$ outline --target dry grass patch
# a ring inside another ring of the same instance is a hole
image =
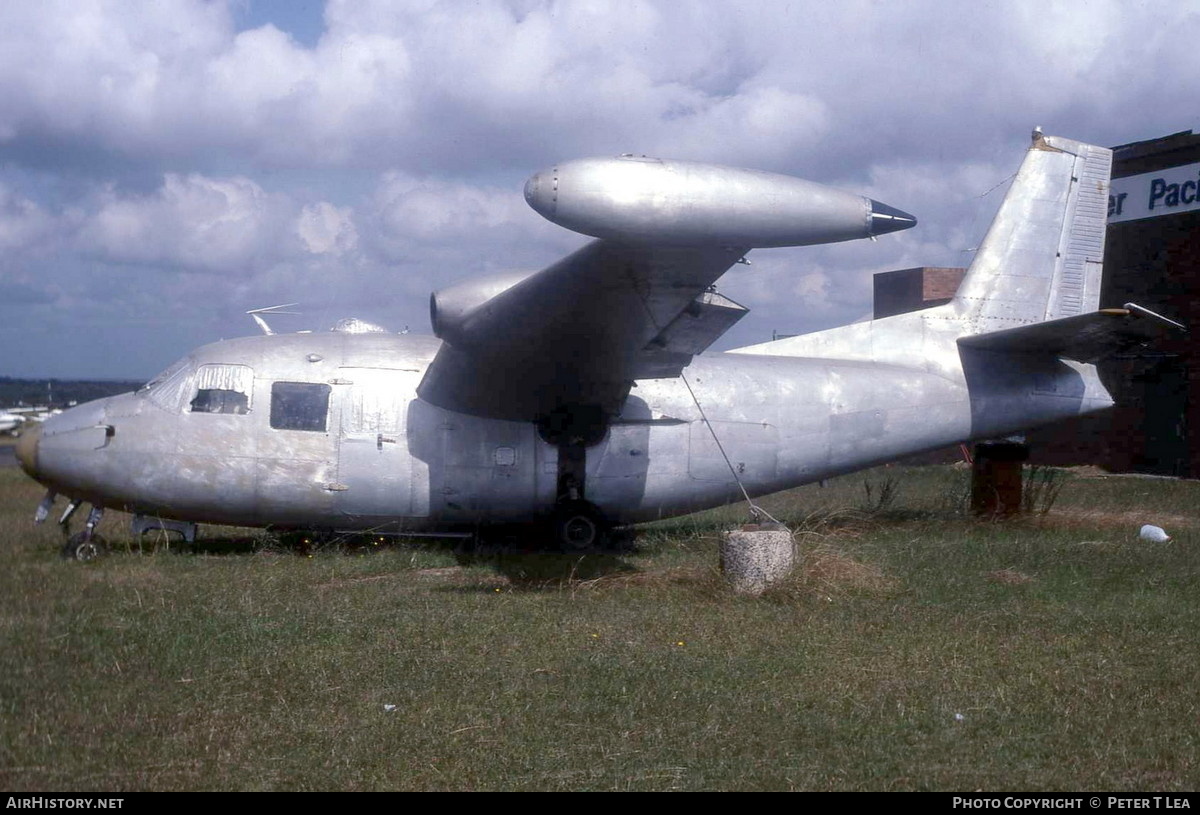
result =
[[[880,592],[893,590],[897,585],[897,580],[887,575],[876,565],[863,562],[825,545],[821,545],[810,550],[804,554],[801,572],[804,581],[819,592],[826,594],[837,591],[859,591]]]
[[[692,585],[710,581],[717,573],[716,568],[693,567],[671,567],[642,571],[621,572],[601,576],[593,579],[577,581],[574,586],[581,589],[602,589],[638,586],[643,587],[666,587],[672,585]]]
[[[333,579],[316,585],[315,587],[320,589],[343,588],[358,585],[388,581],[397,579],[401,575],[397,574],[384,574],[347,578]]]
[[[1119,511],[1108,511],[1092,509],[1056,508],[1037,520],[1038,525],[1056,528],[1097,527],[1109,527],[1124,536],[1134,538],[1143,524],[1150,523],[1163,527],[1169,532],[1171,528],[1191,528],[1200,525],[1200,519],[1195,516],[1149,511],[1142,512],[1133,510]]]
[[[1007,585],[1021,585],[1033,582],[1035,578],[1029,575],[1014,569],[1007,568],[988,572],[984,576],[987,581]]]

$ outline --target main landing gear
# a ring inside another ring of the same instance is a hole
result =
[[[584,553],[598,551],[607,547],[610,533],[610,527],[596,507],[587,501],[568,499],[560,502],[555,511],[552,523],[552,532],[555,542],[562,551],[569,553]]]
[[[611,526],[597,506],[585,499],[587,449],[601,443],[608,429],[608,416],[599,406],[575,405],[561,407],[543,419],[538,425],[542,439],[558,448],[557,494],[555,506],[549,520],[549,530],[552,541],[562,552],[583,553],[603,550],[608,545]]]

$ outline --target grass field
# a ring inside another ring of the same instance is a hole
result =
[[[704,790],[719,789],[1192,790],[1200,786],[1200,552],[1200,482],[1069,476],[1049,514],[998,524],[963,517],[966,474],[950,468],[878,470],[770,498],[763,505],[798,529],[806,563],[790,583],[754,600],[729,594],[715,571],[719,529],[743,516],[737,508],[651,526],[628,556],[573,558],[511,554],[467,561],[433,548],[340,546],[305,555],[279,549],[267,537],[214,529],[196,554],[159,546],[130,551],[120,516],[106,518],[104,532],[118,552],[92,564],[62,562],[57,530],[31,526],[38,487],[12,468],[0,470],[0,785],[6,790]],[[1159,545],[1135,539],[1145,521],[1164,526],[1175,540]]]

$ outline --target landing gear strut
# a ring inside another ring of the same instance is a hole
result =
[[[539,432],[544,441],[557,446],[558,456],[556,503],[549,523],[552,540],[561,551],[569,553],[584,553],[601,550],[607,543],[610,526],[599,509],[585,498],[587,449],[601,442],[608,430],[608,416],[598,405],[573,405],[558,408],[539,423]]]
[[[68,537],[61,553],[64,559],[86,562],[98,558],[107,551],[106,541],[95,530],[104,514],[104,508],[99,506],[93,506],[88,515],[84,530]],[[59,523],[65,535],[69,532],[68,521],[73,509],[70,509]],[[78,506],[78,502],[72,501],[72,506]]]

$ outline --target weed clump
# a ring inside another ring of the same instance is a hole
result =
[[[1022,512],[1043,515],[1048,513],[1056,502],[1067,480],[1067,476],[1064,470],[1040,465],[1032,465],[1025,468],[1022,489]]]

